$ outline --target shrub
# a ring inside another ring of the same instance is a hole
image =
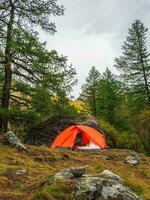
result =
[[[100,126],[104,132],[105,133],[106,141],[108,145],[109,146],[114,148],[129,149],[134,150],[138,152],[144,152],[144,147],[140,138],[137,134],[135,134],[128,132],[120,132],[112,125],[108,122],[104,121],[103,119],[99,119],[98,121],[100,125]]]
[[[129,149],[134,150],[138,152],[144,152],[144,147],[138,135],[136,134],[134,134],[126,132],[122,132],[122,133],[118,135],[117,142],[117,146],[118,148]]]
[[[106,120],[100,119],[99,118],[98,122],[103,131],[104,131],[106,139],[108,146],[113,147],[117,147],[117,140],[119,133],[115,127],[108,122],[104,121]]]
[[[146,109],[142,111],[140,111],[142,112],[138,115],[136,120],[135,121],[135,125],[137,134],[139,135],[143,143],[145,149],[148,154],[150,154],[150,109]]]

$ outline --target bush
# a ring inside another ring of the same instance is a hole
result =
[[[114,148],[129,149],[134,150],[138,152],[144,152],[144,147],[141,140],[140,141],[140,137],[136,134],[131,133],[127,132],[120,132],[112,125],[108,122],[104,121],[103,119],[99,119],[98,121],[101,127],[105,134],[107,145]]]
[[[117,140],[119,133],[115,127],[108,122],[104,121],[106,120],[100,119],[99,118],[98,122],[103,131],[104,131],[107,143],[107,145],[114,148],[115,147],[117,147]]]
[[[144,152],[144,147],[138,135],[126,132],[122,132],[122,133],[118,135],[117,142],[117,147],[120,148],[125,149],[129,149],[134,150],[138,152]]]
[[[137,134],[138,134],[142,141],[146,152],[149,154],[150,154],[150,109],[146,109],[142,111],[140,111],[142,112],[138,115],[136,120],[135,121],[135,125]]]

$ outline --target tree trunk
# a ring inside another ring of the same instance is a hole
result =
[[[96,91],[93,91],[93,114],[96,118],[97,116],[97,106],[96,103],[97,105],[96,98]]]
[[[2,96],[1,109],[5,110],[4,111],[4,113],[6,109],[7,111],[9,107],[10,91],[11,85],[12,76],[11,65],[9,62],[6,66],[5,64],[5,79],[3,88],[2,92]],[[8,122],[7,118],[3,116],[1,119],[0,124],[1,128],[0,126],[1,130],[6,131],[7,131],[7,126]]]
[[[143,75],[145,84],[145,88],[147,96],[149,107],[150,105],[150,93],[148,85],[148,83],[147,79],[144,65],[143,58],[141,57],[142,68],[143,70]]]
[[[137,34],[139,46],[140,54],[140,62],[142,66],[143,78],[144,78],[145,90],[147,97],[149,107],[150,105],[150,92],[148,84],[147,76],[146,75],[145,64],[143,58],[142,50],[141,45],[140,38],[138,30],[137,29]]]
[[[5,111],[4,112],[8,110],[9,106],[10,94],[11,85],[12,77],[11,65],[12,57],[11,53],[12,45],[12,37],[13,31],[14,13],[14,3],[13,5],[12,0],[10,0],[10,3],[11,9],[9,21],[7,25],[7,32],[6,41],[5,56],[5,60],[4,64],[5,70],[5,78],[2,93],[1,109]],[[7,131],[8,121],[7,117],[3,116],[1,116],[0,121],[0,130],[5,131]]]

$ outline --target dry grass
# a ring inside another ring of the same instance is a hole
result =
[[[61,200],[66,199],[73,199],[73,190],[70,184],[66,184],[60,183],[51,185],[50,181],[51,181],[53,174],[71,166],[75,166],[88,165],[87,173],[101,173],[103,169],[108,169],[121,176],[125,181],[126,185],[139,194],[146,200],[150,200],[150,158],[140,154],[138,155],[142,158],[140,164],[134,167],[124,163],[124,158],[128,155],[134,155],[135,153],[130,151],[124,150],[106,150],[89,152],[75,151],[50,150],[50,149],[42,147],[29,146],[29,153],[21,153],[16,150],[11,148],[7,146],[0,146],[0,199],[5,200],[42,200],[44,199],[49,200],[53,200],[57,199]],[[24,175],[16,175],[16,171],[24,169],[27,171]],[[108,161],[106,158],[107,154],[112,157]]]

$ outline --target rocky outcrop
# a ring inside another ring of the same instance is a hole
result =
[[[60,117],[52,117],[48,119],[45,119],[47,120],[41,122],[29,130],[26,137],[25,142],[26,143],[33,145],[39,146],[42,145],[47,146],[49,147],[52,143],[58,134],[66,128],[72,125],[80,124],[85,125],[92,127],[93,127],[99,130],[99,128],[98,124],[94,121],[84,121],[84,119],[76,119]]]
[[[11,131],[8,132],[4,134],[4,139],[5,143],[11,146],[12,147],[22,151],[28,151],[26,147],[25,146],[17,136]]]
[[[54,180],[55,181],[63,180],[67,180],[71,181],[74,185],[75,191],[75,200],[113,200],[111,199],[120,200],[143,200],[131,190],[124,185],[124,182],[122,178],[112,172],[108,170],[104,170],[100,175],[96,174],[92,175],[92,174],[85,175],[84,173],[78,178],[73,176],[72,172],[71,174],[71,169],[67,169],[55,175]]]
[[[122,183],[123,183],[123,179],[121,179],[121,177],[108,170],[104,170],[101,174],[102,175],[105,177],[110,178],[115,181]]]

